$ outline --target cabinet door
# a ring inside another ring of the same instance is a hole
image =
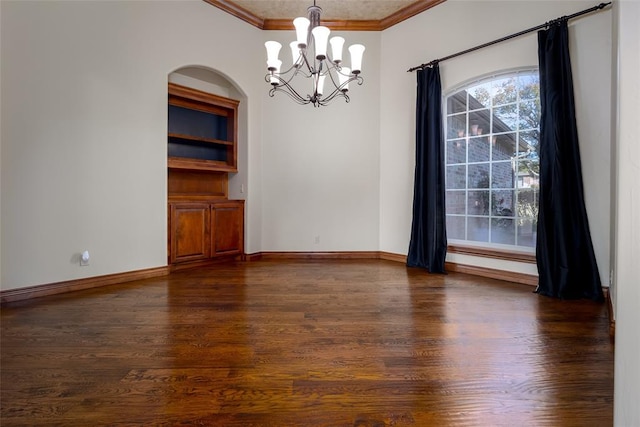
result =
[[[174,263],[206,259],[210,257],[210,205],[207,203],[172,203],[170,206],[171,215],[170,220],[170,263]]]
[[[239,255],[243,253],[243,246],[244,234],[243,230],[244,216],[244,203],[240,202],[225,202],[213,204],[211,209],[212,221],[212,256],[232,255],[235,254]]]

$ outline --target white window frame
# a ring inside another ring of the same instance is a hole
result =
[[[481,241],[454,239],[448,238],[448,252],[527,262],[535,264],[535,247],[503,244],[487,241]],[[443,115],[445,166],[445,181],[446,183],[447,157],[447,141],[453,140],[449,136],[447,102],[449,97],[462,90],[468,89],[474,86],[496,80],[524,74],[539,73],[538,67],[524,67],[512,69],[502,70],[470,79],[444,92],[442,104]],[[466,117],[466,128],[469,129],[469,113],[482,109],[469,109],[468,103],[465,111]],[[475,217],[468,212],[467,200],[465,202],[465,213],[459,215],[465,218],[465,224],[467,224],[468,218]],[[510,104],[517,104],[519,119],[520,94],[518,90],[516,101]],[[517,241],[517,212],[513,212],[513,217],[516,224],[515,232]],[[466,162],[459,164],[469,166],[468,146],[466,152]],[[469,181],[465,178],[465,197],[469,189]],[[513,183],[514,198],[519,188],[517,183]],[[492,215],[491,207],[490,205],[488,218],[489,222],[496,217]],[[491,121],[493,121],[493,105],[489,105],[489,109]],[[490,152],[489,160],[490,172],[494,162]],[[490,137],[494,135],[491,125],[489,131],[485,136]],[[467,238],[469,226],[465,225],[465,236]],[[465,134],[464,140],[469,141],[471,135]],[[531,128],[521,131],[534,130],[539,130],[539,124],[537,128]],[[515,132],[517,137],[521,130],[517,128]],[[491,192],[490,186],[487,190]],[[500,135],[499,131],[495,135]]]

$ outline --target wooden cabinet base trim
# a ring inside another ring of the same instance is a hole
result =
[[[154,277],[165,276],[170,272],[167,266],[133,271],[93,277],[72,280],[8,290],[0,291],[0,303],[3,304],[35,298],[88,289],[123,283],[136,280],[140,280]]]
[[[235,254],[233,255],[216,257],[205,260],[196,261],[190,262],[184,262],[170,265],[169,268],[170,272],[180,271],[185,270],[196,268],[213,266],[214,265],[226,262],[235,261],[245,261],[245,255],[239,255]]]

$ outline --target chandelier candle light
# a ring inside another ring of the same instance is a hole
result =
[[[348,95],[349,83],[355,81],[360,86],[363,82],[361,75],[362,58],[365,47],[361,44],[350,45],[351,69],[342,65],[342,52],[345,39],[338,36],[332,37],[329,41],[330,29],[320,25],[320,17],[322,9],[315,5],[315,0],[313,5],[308,8],[308,19],[304,17],[299,17],[293,20],[296,31],[297,40],[290,43],[292,62],[291,67],[285,71],[281,71],[283,62],[278,58],[282,45],[275,41],[267,41],[265,45],[267,52],[267,68],[269,72],[265,77],[266,82],[272,84],[268,94],[273,97],[276,92],[284,92],[301,105],[312,104],[316,107],[327,104],[337,97],[343,97],[347,103],[350,99]],[[303,96],[290,84],[296,76],[303,76],[310,83],[311,93]],[[331,57],[327,51],[327,41],[331,46]]]

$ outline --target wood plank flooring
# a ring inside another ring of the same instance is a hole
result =
[[[205,426],[612,426],[613,410],[613,347],[608,334],[606,306],[588,301],[560,301],[532,294],[533,287],[460,274],[434,275],[393,262],[376,260],[294,261],[281,260],[231,264],[174,273],[169,276],[16,303],[1,308],[1,426],[51,425],[70,426],[124,425]]]

